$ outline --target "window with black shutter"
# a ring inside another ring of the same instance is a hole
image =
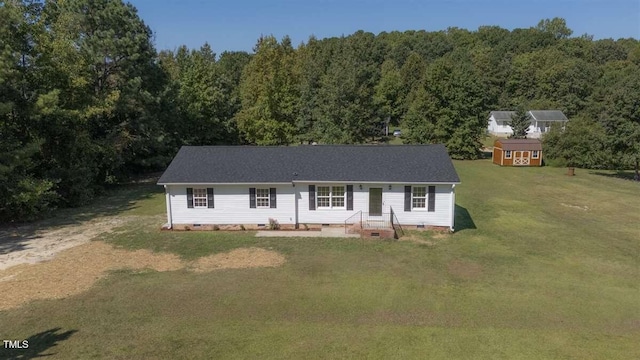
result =
[[[347,205],[346,203],[347,210],[353,210],[353,185],[347,185]]]
[[[410,212],[412,207],[412,187],[410,186],[405,186],[404,191],[404,211]]]
[[[428,189],[428,211],[430,212],[434,212],[435,210],[435,186],[429,186]]]
[[[269,189],[270,203],[270,208],[276,208],[276,188],[271,188]]]
[[[194,207],[193,200],[193,188],[188,188],[186,189],[187,193],[187,206],[188,208],[192,208]]]
[[[207,188],[207,207],[210,208],[214,208],[214,189],[212,188]]]
[[[256,188],[251,188],[249,189],[250,201],[250,208],[256,208]]]
[[[315,189],[315,185],[309,185],[309,210],[316,210],[316,200]]]

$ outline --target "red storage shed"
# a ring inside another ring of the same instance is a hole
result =
[[[542,145],[540,141],[536,139],[497,139],[494,143],[493,154],[492,158],[494,163],[503,166],[542,166]]]

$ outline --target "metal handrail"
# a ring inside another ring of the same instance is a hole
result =
[[[367,212],[362,212],[362,222],[361,224],[362,228],[371,229],[380,229],[391,228],[390,213],[379,213],[372,215]]]
[[[391,207],[390,210],[390,214],[391,214],[390,218],[392,227],[398,236],[404,236],[404,232],[400,224],[398,219],[395,214],[395,213]]]
[[[344,223],[345,233],[349,233],[348,230],[348,226],[351,225],[359,224],[360,229],[361,229],[362,219],[362,211],[359,211],[354,214],[345,220]]]

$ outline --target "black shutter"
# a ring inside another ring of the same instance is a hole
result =
[[[410,186],[405,186],[404,191],[404,211],[411,211],[411,203],[412,187]]]
[[[256,208],[256,188],[251,188],[249,189],[250,199],[250,208]]]
[[[435,210],[435,186],[429,186],[428,189],[428,212],[434,212]]]
[[[347,210],[353,210],[353,185],[347,185],[347,202],[346,206]]]
[[[188,208],[192,208],[194,207],[193,194],[193,188],[187,188],[187,206]]]
[[[207,188],[207,200],[208,208],[214,208],[214,189],[212,188]]]
[[[309,185],[309,210],[316,210],[316,202],[315,189],[315,185]]]
[[[270,208],[276,208],[276,188],[270,188]]]

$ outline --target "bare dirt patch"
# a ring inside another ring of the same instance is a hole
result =
[[[285,263],[285,257],[278,253],[273,251],[253,247],[247,248],[236,249],[226,253],[217,254],[201,258],[193,262],[189,268],[197,272],[204,272],[219,269],[256,268],[254,267],[278,267]]]
[[[3,290],[0,294],[0,310],[16,307],[31,300],[62,298],[83,292],[89,288],[98,280],[106,275],[108,271],[125,268],[134,269],[142,269],[147,268],[159,271],[164,271],[180,269],[184,266],[180,258],[172,254],[155,254],[148,250],[130,251],[115,249],[110,245],[98,241],[94,241],[60,252],[53,260],[36,264],[22,264],[0,272],[1,286]]]
[[[451,261],[448,265],[448,269],[449,273],[455,276],[464,280],[471,280],[476,278],[482,275],[483,269],[481,265],[473,262],[460,260],[456,260]]]
[[[585,205],[584,206],[576,205],[561,203],[561,205],[567,207],[576,209],[586,211],[590,210],[589,209],[589,207]]]
[[[213,255],[188,263],[176,255],[165,253],[154,253],[148,250],[130,251],[119,249],[100,241],[90,241],[100,235],[111,232],[117,228],[139,218],[135,216],[111,216],[95,218],[93,220],[47,228],[39,228],[35,224],[0,231],[0,310],[17,307],[31,300],[64,298],[85,291],[110,271],[121,269],[167,271],[187,268],[199,272],[231,268],[272,267],[280,266],[285,262],[285,258],[277,252],[257,248],[237,249],[227,253]]]
[[[399,238],[399,241],[404,241],[431,246],[435,246],[449,239],[450,235],[451,234],[443,232],[437,231],[432,231],[428,232],[410,232]]]
[[[172,271],[186,268],[198,272],[212,271],[218,269],[268,267],[281,266],[285,261],[285,257],[276,252],[258,248],[235,249],[231,251],[202,258],[192,262],[186,262],[176,255],[167,253],[154,253],[148,250],[131,251],[119,249],[100,241],[92,241],[60,252],[52,260],[34,264],[22,264],[0,271],[0,310],[15,308],[32,300],[65,298],[82,292],[90,288],[95,282],[104,277],[111,271],[121,269],[141,270],[148,269],[159,271]]]

